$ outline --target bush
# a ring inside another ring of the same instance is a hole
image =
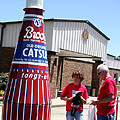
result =
[[[5,91],[1,90],[0,91],[0,96],[3,96]]]
[[[5,90],[5,89],[9,75],[9,73],[0,73],[0,90]]]

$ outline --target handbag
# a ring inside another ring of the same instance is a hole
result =
[[[88,120],[97,120],[96,107],[96,106],[89,105],[88,116]]]

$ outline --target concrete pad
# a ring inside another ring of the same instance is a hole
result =
[[[55,99],[52,99],[51,112],[51,120],[66,120],[66,102],[61,100],[60,99],[59,97]],[[95,100],[98,98],[96,97],[90,97],[87,102],[87,104],[84,104],[83,109],[84,107],[83,112],[84,116],[84,120],[87,120],[88,118],[88,114],[89,104],[91,100]],[[119,104],[118,109],[118,120],[120,120],[120,113],[119,115],[120,111],[120,101],[119,99],[119,103],[118,106]],[[2,106],[4,105],[0,104],[0,120],[2,120]]]

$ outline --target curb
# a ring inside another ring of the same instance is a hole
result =
[[[57,107],[65,107],[67,105],[51,105],[52,108]]]

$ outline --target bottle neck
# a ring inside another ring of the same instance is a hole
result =
[[[31,8],[26,8],[24,9],[25,13],[26,14],[30,14],[43,15],[44,10],[43,9]]]

